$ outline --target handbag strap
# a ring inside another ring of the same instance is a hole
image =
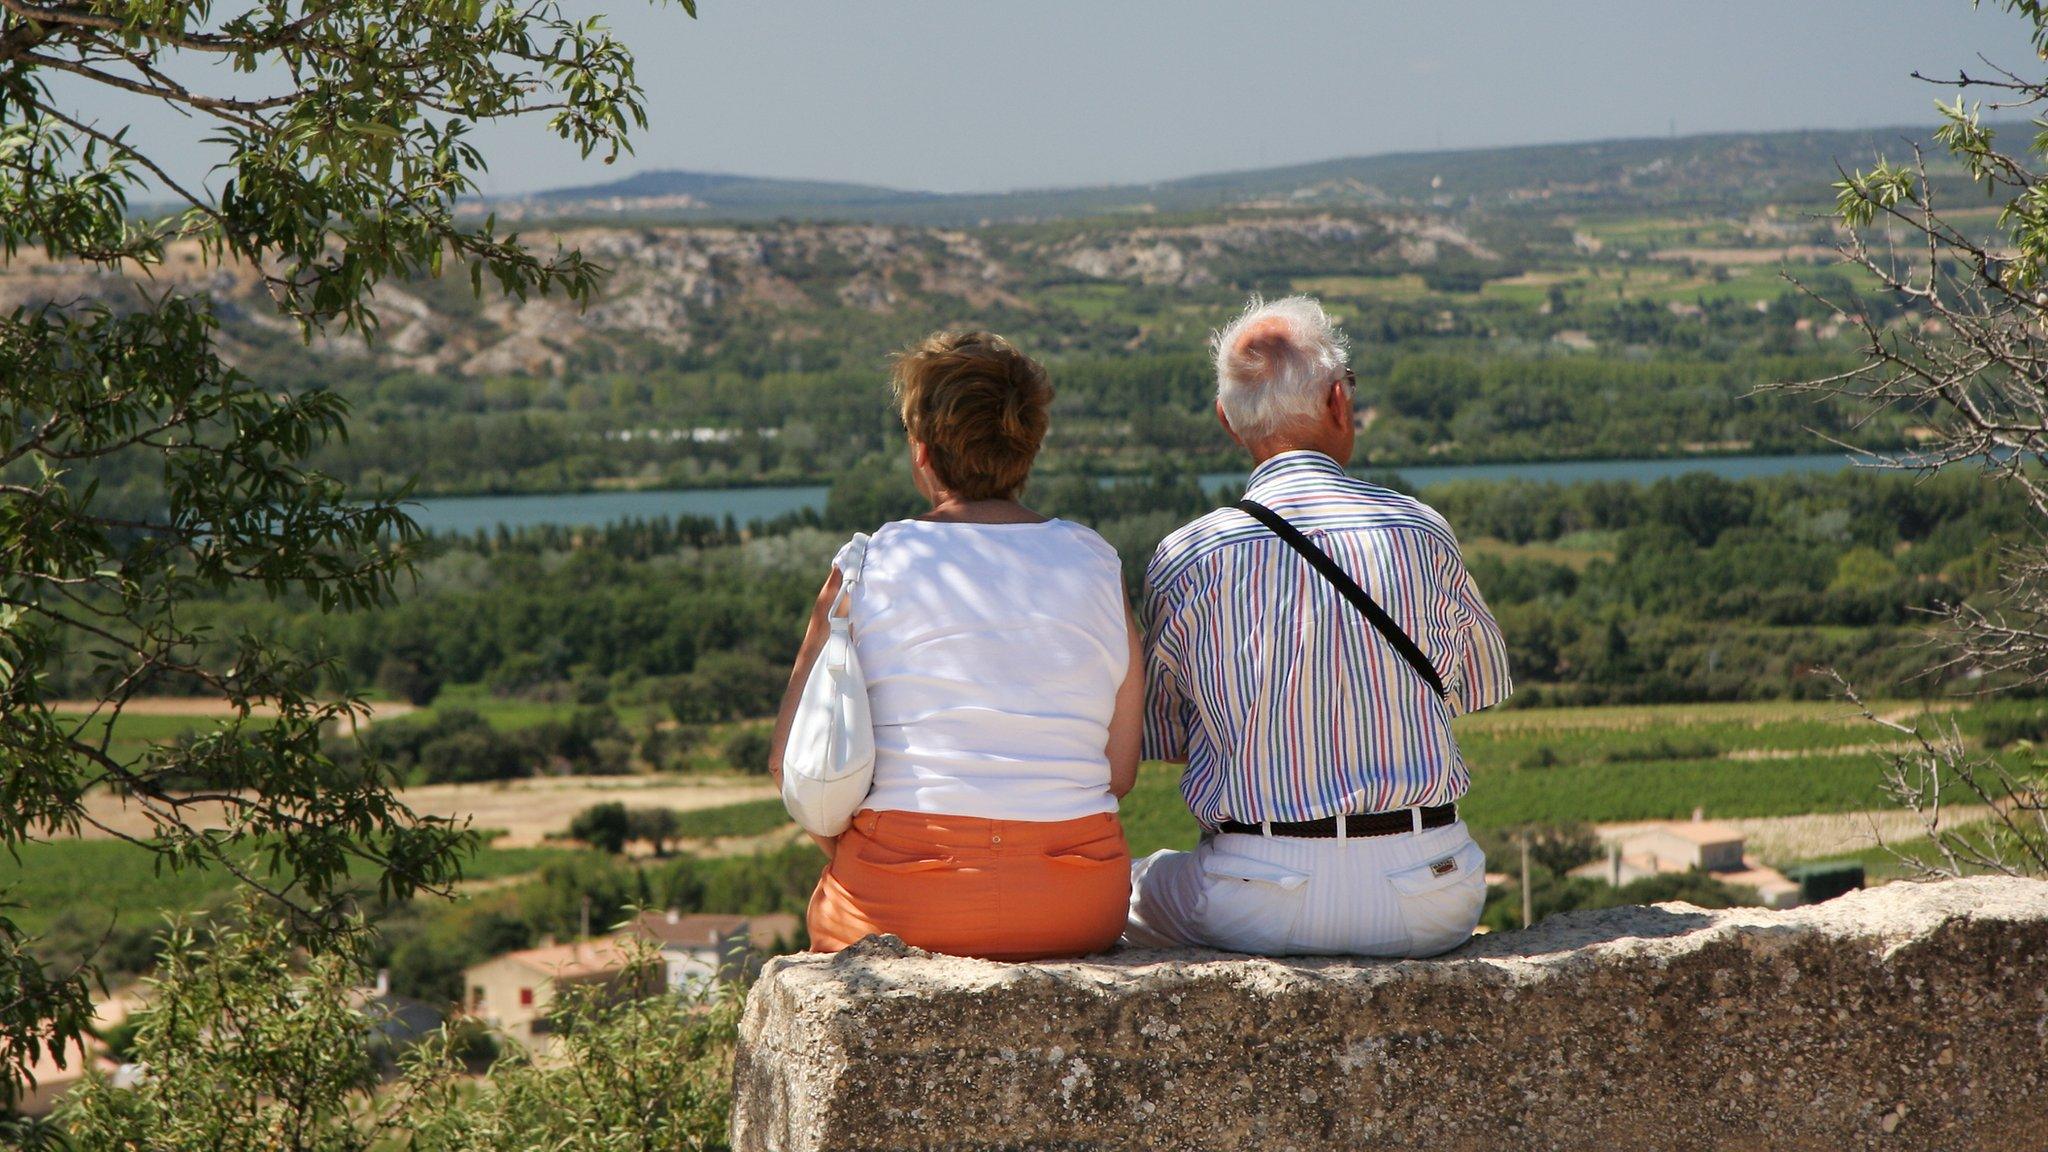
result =
[[[1425,653],[1352,577],[1345,573],[1328,554],[1272,509],[1249,498],[1236,502],[1235,507],[1257,519],[1306,560],[1347,599],[1440,697],[1448,697],[1446,684]]]
[[[833,565],[841,571],[845,583],[857,583],[860,578],[871,537],[868,533],[856,533],[840,549],[834,557]]]
[[[834,555],[833,566],[841,573],[842,585],[832,611],[834,616],[842,616],[850,612],[850,589],[860,582],[866,554],[871,537],[865,533],[857,533]]]
[[[841,576],[841,587],[827,618],[831,632],[820,658],[835,670],[844,670],[852,658],[852,639],[850,631],[851,591],[860,581],[870,536],[864,533],[857,533],[834,557],[833,564]]]

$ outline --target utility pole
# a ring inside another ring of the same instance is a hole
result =
[[[1519,837],[1521,864],[1521,884],[1522,924],[1525,929],[1533,925],[1533,906],[1530,873],[1530,859],[1528,834],[1525,830]]]
[[[586,893],[581,897],[581,939],[587,941],[590,937],[591,896]],[[1526,850],[1525,852],[1525,876],[1526,874]]]

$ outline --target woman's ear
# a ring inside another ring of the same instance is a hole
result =
[[[926,444],[913,438],[909,440],[913,467],[920,471],[928,471],[930,467],[930,457],[929,450]]]

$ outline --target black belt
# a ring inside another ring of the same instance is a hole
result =
[[[1265,825],[1226,820],[1218,825],[1217,832],[1304,838],[1338,838],[1339,822],[1343,821],[1343,835],[1347,838],[1375,837],[1412,832],[1417,828],[1411,808],[1388,812],[1327,817],[1315,820],[1294,822],[1275,822]],[[1451,825],[1458,819],[1455,804],[1421,807],[1421,829],[1432,829]]]

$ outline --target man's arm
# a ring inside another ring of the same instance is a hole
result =
[[[1506,644],[1498,624],[1461,559],[1453,559],[1451,595],[1463,625],[1461,650],[1449,686],[1449,702],[1453,716],[1476,711],[1499,704],[1512,692],[1512,684]]]
[[[1148,568],[1139,601],[1145,626],[1144,663],[1145,696],[1143,758],[1184,764],[1188,757],[1188,731],[1192,709],[1181,680],[1173,599],[1155,578],[1158,558],[1155,554],[1152,567]]]

